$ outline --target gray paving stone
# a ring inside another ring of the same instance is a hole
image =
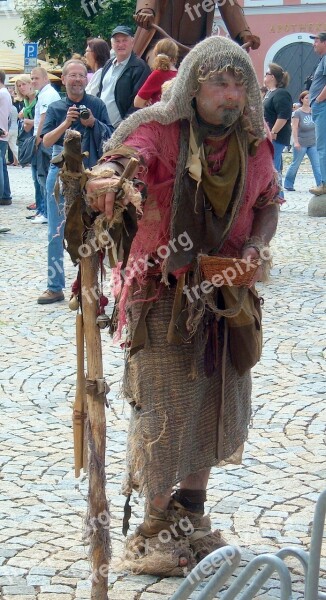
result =
[[[19,595],[13,594],[15,595],[10,594],[9,596],[8,594],[3,596],[3,600],[35,600],[37,596],[36,594],[32,595],[23,595],[17,594]]]
[[[14,585],[16,586],[25,585],[26,583],[25,579],[21,577],[7,576],[1,576],[0,579],[0,585],[1,587],[6,586],[10,586]]]
[[[8,169],[15,200],[11,207],[2,207],[0,219],[13,230],[1,239],[2,253],[3,293],[0,298],[0,339],[3,359],[0,375],[0,462],[3,478],[0,485],[0,584],[3,600],[90,600],[90,567],[82,538],[82,526],[87,504],[88,476],[75,480],[73,473],[72,427],[71,415],[75,381],[75,323],[66,301],[57,305],[39,307],[35,299],[44,288],[46,272],[46,227],[33,227],[25,219],[25,206],[34,199],[30,169]],[[253,371],[253,400],[252,423],[242,465],[229,465],[224,469],[212,469],[207,506],[214,526],[222,529],[228,540],[240,546],[244,564],[256,554],[275,551],[287,545],[308,550],[314,509],[326,477],[324,434],[326,417],[325,350],[326,329],[325,320],[325,241],[326,220],[307,216],[308,190],[312,183],[311,171],[305,167],[298,175],[297,190],[281,208],[278,233],[273,241],[274,265],[269,283],[260,287],[264,300],[265,344],[262,360]],[[122,349],[113,346],[108,336],[103,336],[104,375],[112,382],[107,413],[107,492],[111,500],[111,534],[114,556],[109,576],[111,600],[146,600],[169,599],[181,580],[128,575],[116,567],[123,544],[121,527],[124,498],[119,492],[124,472],[124,458],[129,409],[118,397],[124,359]],[[279,581],[275,573],[256,599],[279,600]],[[303,599],[303,579],[291,562],[294,600]],[[142,520],[143,499],[133,498],[132,529]],[[322,549],[320,591],[326,592],[326,550]],[[65,266],[68,289],[77,273],[66,255]]]
[[[1,547],[3,548],[0,548],[0,556],[4,558],[4,559],[9,558],[15,556],[16,552],[15,550],[9,549],[5,547]]]
[[[3,588],[3,592],[4,596],[9,595],[31,595],[35,594],[35,590],[34,587],[30,586],[26,586],[20,585],[22,586],[4,586]]]
[[[37,599],[38,600],[69,600],[73,597],[72,593],[68,594],[64,593],[46,592],[47,593],[42,593],[38,594]]]
[[[0,567],[0,577],[18,577],[23,575],[26,573],[26,569],[14,567],[12,566],[5,565]]]
[[[38,566],[35,566],[31,568],[29,572],[30,576],[38,576],[51,577],[55,575],[56,571],[54,568],[47,567],[42,565]]]
[[[43,575],[27,575],[26,580],[27,584],[31,586],[45,586],[49,585],[51,580],[50,577],[47,577]]]
[[[73,590],[70,586],[66,585],[47,585],[43,586],[42,584],[41,588],[41,592],[42,594],[47,593],[51,593],[60,594],[69,593]]]

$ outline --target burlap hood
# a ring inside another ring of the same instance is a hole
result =
[[[247,94],[247,101],[244,114],[249,131],[256,138],[261,139],[265,138],[262,102],[258,81],[250,58],[247,52],[240,47],[234,42],[222,36],[212,36],[197,44],[189,53],[182,62],[177,75],[170,87],[163,95],[161,101],[149,107],[140,110],[133,114],[120,124],[117,130],[104,146],[105,151],[116,148],[135,130],[141,125],[152,121],[156,121],[162,124],[169,124],[181,119],[192,120],[194,112],[192,101],[199,87],[199,78],[206,75],[211,71],[231,69],[242,72]]]

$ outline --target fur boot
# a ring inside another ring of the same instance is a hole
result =
[[[192,526],[193,531],[187,538],[189,542],[195,558],[198,563],[209,554],[215,550],[228,544],[227,543],[218,529],[214,531],[212,530],[210,517],[199,512],[195,512],[185,509],[183,505],[176,500],[172,500],[174,510],[179,516],[179,518],[188,519]]]
[[[145,573],[163,577],[176,576],[186,576],[196,564],[190,544],[185,533],[193,531],[190,521],[174,511],[173,507],[165,511],[149,506],[143,522],[138,527],[135,533],[127,538],[122,567],[136,574]]]
[[[163,578],[168,577],[186,577],[196,564],[193,553],[188,540],[184,538],[175,539],[170,536],[164,531],[164,536],[160,534],[150,538],[146,538],[137,532],[128,537],[126,544],[122,567],[134,574],[145,574],[156,575]]]

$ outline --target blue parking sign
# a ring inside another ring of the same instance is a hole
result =
[[[25,45],[24,56],[24,69],[25,73],[30,73],[37,65],[38,47],[38,43],[26,43]]]
[[[25,50],[24,55],[25,59],[36,58],[37,58],[38,54],[38,43],[26,43],[25,46]]]

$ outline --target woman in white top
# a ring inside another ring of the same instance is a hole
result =
[[[88,66],[94,73],[86,87],[85,91],[89,94],[96,96],[99,90],[99,86],[100,82],[102,69],[105,64],[110,57],[110,49],[108,44],[103,39],[97,38],[93,38],[88,40],[87,47],[85,53],[86,61]]]

